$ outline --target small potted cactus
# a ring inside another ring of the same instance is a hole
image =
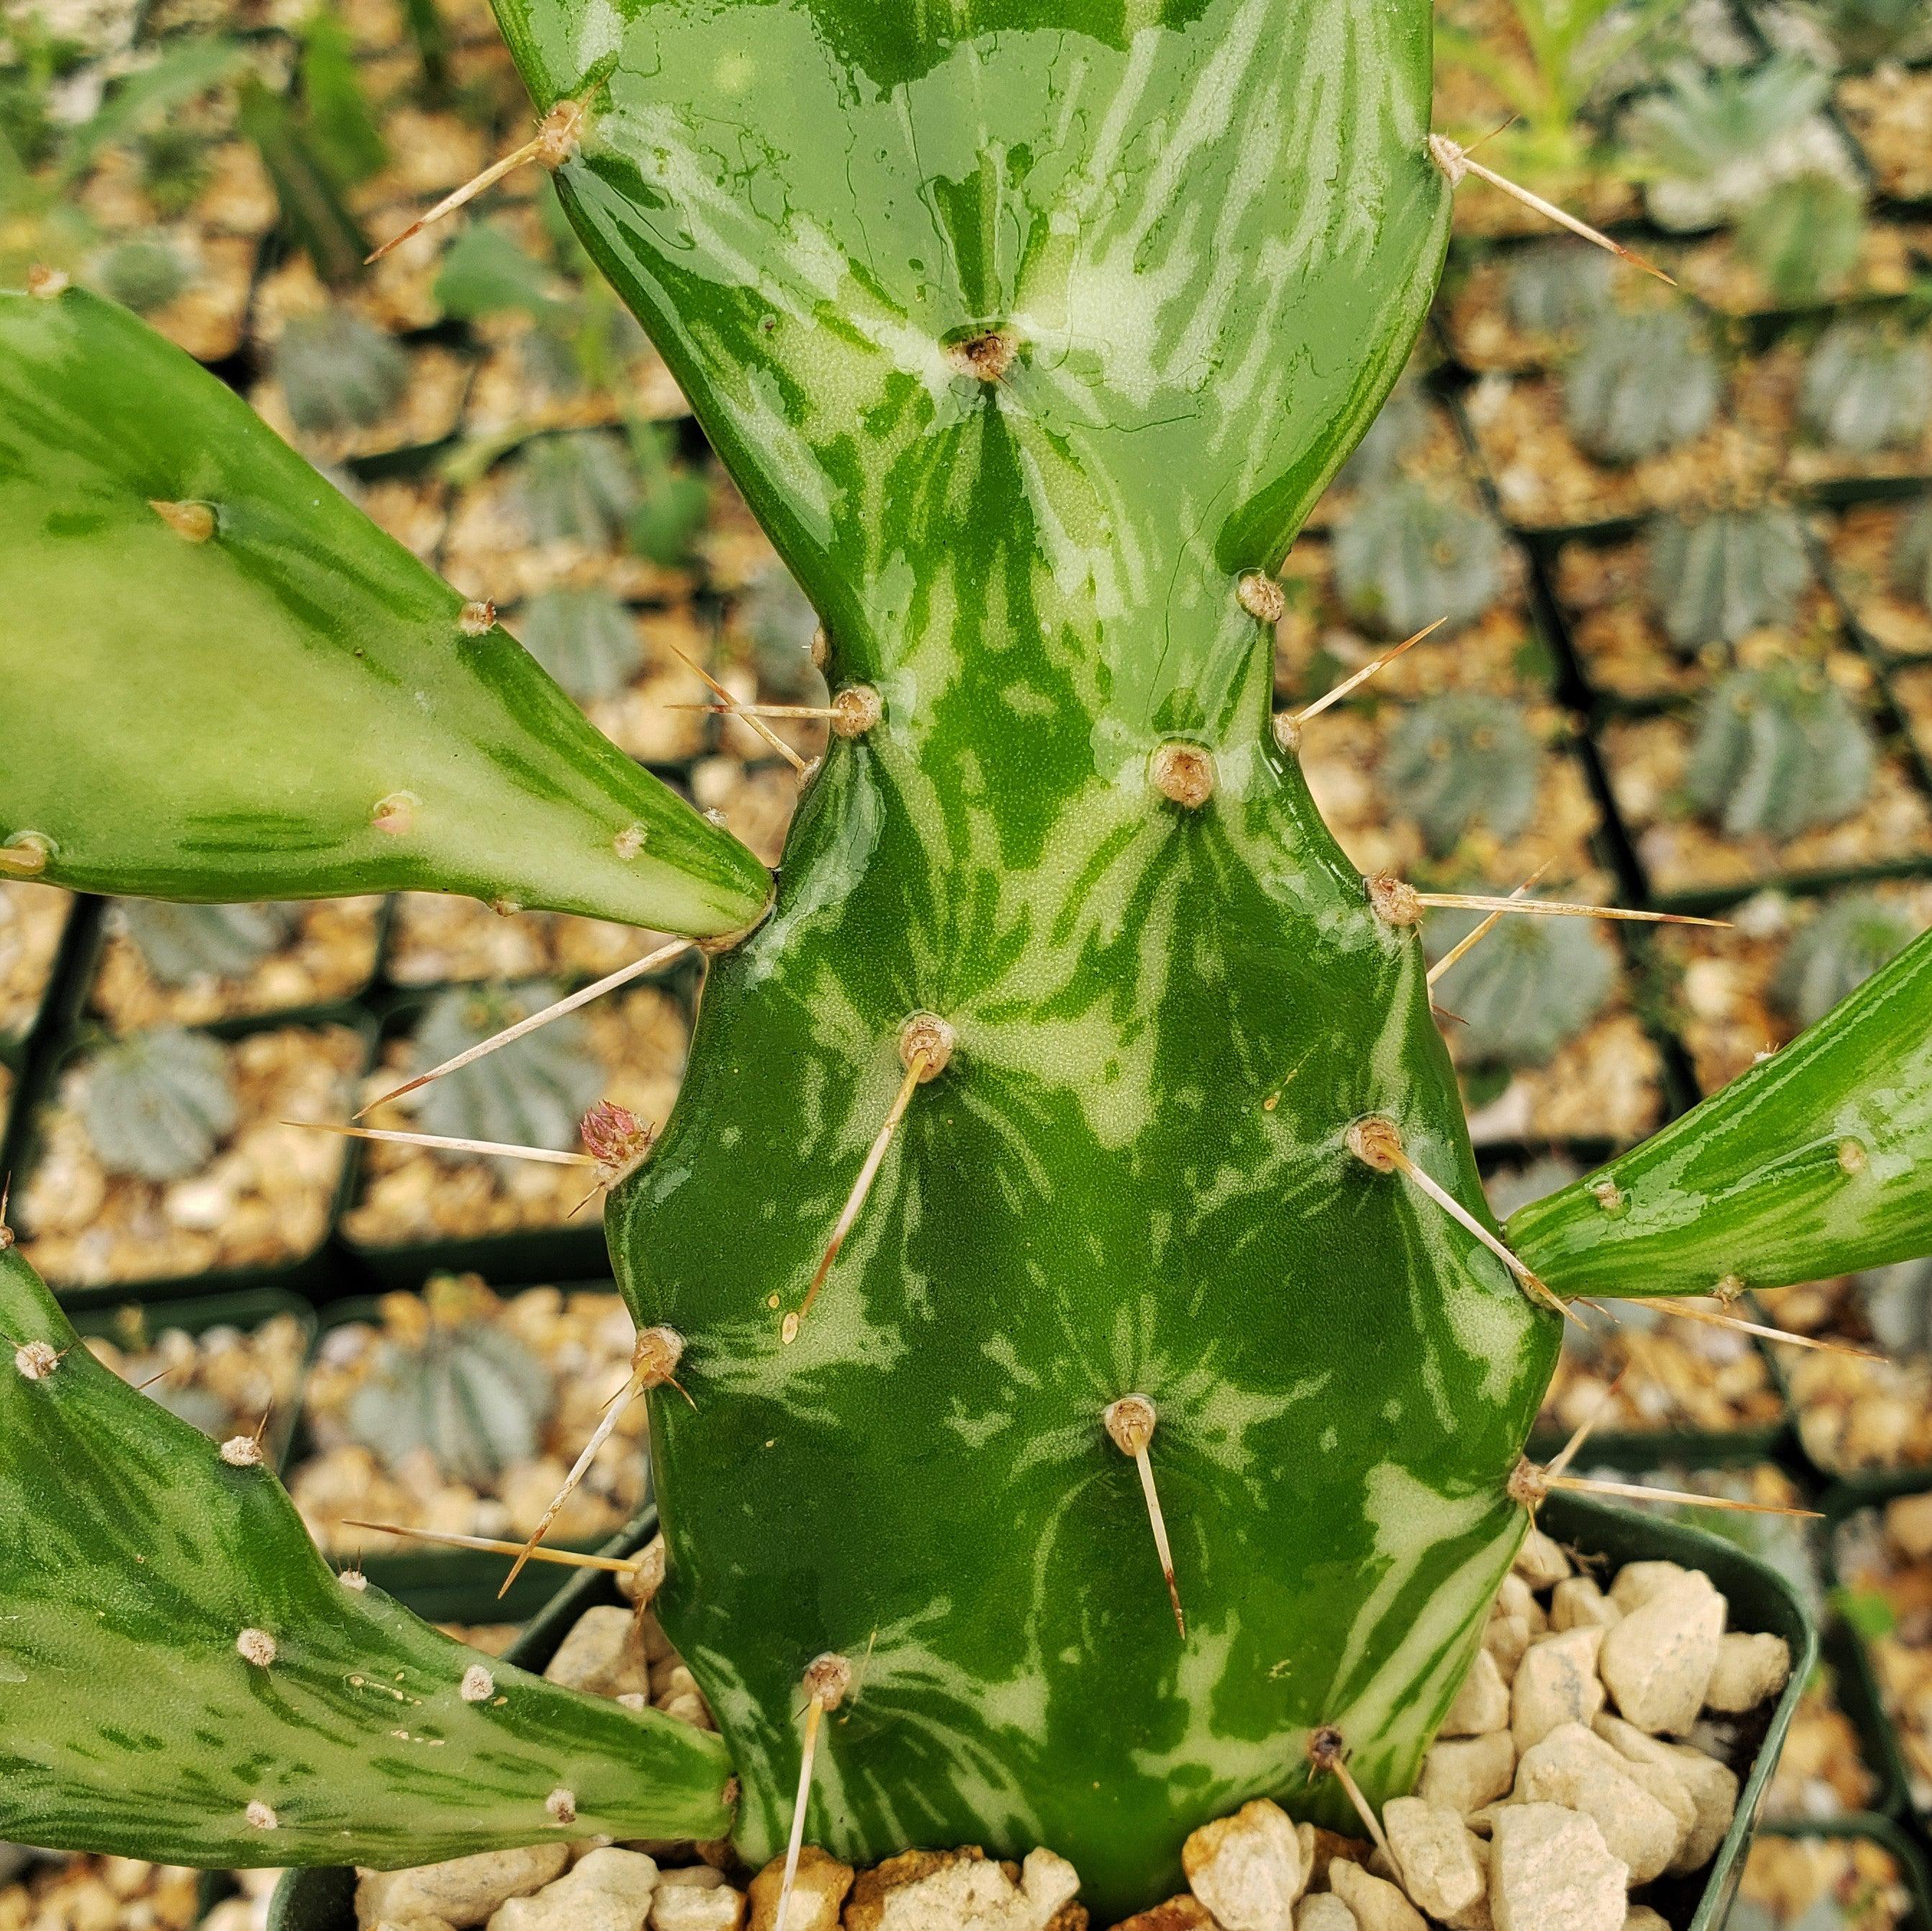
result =
[[[1553,1848],[1589,1877],[1590,1923],[1621,1931],[1633,1871],[1684,1921],[1718,1914],[1771,1765],[1736,1723],[1730,1766],[1684,1745],[1726,1664],[1720,1710],[1778,1735],[1811,1642],[1789,1592],[1723,1545],[1573,1499],[1577,1477],[1523,1453],[1573,1300],[1672,1300],[1904,1260],[1932,1248],[1932,1210],[1912,1170],[1932,1153],[1932,952],[1915,944],[1792,1045],[1654,1136],[1498,1224],[1485,1203],[1420,931],[1434,909],[1571,916],[1351,864],[1313,805],[1300,758],[1328,714],[1271,715],[1277,576],[1298,527],[1408,362],[1447,248],[1454,168],[1429,139],[1430,9],[1231,0],[1125,26],[1054,0],[917,17],[829,0],[649,7],[615,22],[573,0],[502,0],[566,211],[690,396],[699,422],[823,620],[834,728],[788,835],[780,874],[605,740],[480,598],[440,583],[214,383],[123,312],[46,276],[0,304],[0,423],[27,460],[0,469],[10,742],[0,772],[0,865],[52,884],[160,898],[257,902],[379,891],[450,892],[686,937],[706,967],[692,1062],[661,1133],[622,1106],[592,1108],[578,1149],[487,1142],[484,1158],[567,1166],[595,1194],[638,1339],[607,1420],[644,1405],[664,1525],[661,1576],[611,1555],[685,1660],[709,1729],[468,1651],[319,1555],[248,1437],[211,1444],[92,1363],[16,1243],[0,1236],[1,1586],[11,1604],[0,1813],[10,1835],[223,1864],[409,1868],[476,1852],[558,1857],[572,1840],[731,1841],[786,1914],[804,1871],[941,1848],[958,1863],[1024,1858],[1039,1923],[1082,1906],[1117,1919],[1226,1876],[1226,1840],[1263,1834],[1292,1891],[1321,1827],[1442,1830],[1462,1903],[1526,1927]],[[1516,1749],[1498,1654],[1570,1702],[1538,1773],[1588,1760],[1673,1768],[1640,1834],[1558,1804],[1506,1806],[1486,1875],[1461,1813],[1410,1794],[1451,1715]],[[585,474],[557,478],[553,583],[616,555],[628,507]],[[1604,1600],[1558,1541],[1616,1567],[1624,1619],[1551,1631],[1556,1603]],[[1384,1878],[1346,1857],[1331,1897],[1424,1891],[1424,1861],[1401,1850]],[[170,1735],[122,1728],[160,1655]],[[1684,1631],[1696,1666],[1664,1678],[1646,1635]],[[170,1737],[202,1733],[189,1802]],[[342,1922],[340,1878],[303,1894]]]

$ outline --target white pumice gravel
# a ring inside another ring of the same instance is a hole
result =
[[[1226,1931],[1292,1931],[1294,1907],[1307,1882],[1295,1824],[1275,1804],[1258,1799],[1191,1834],[1182,1849],[1183,1867],[1191,1890]]]

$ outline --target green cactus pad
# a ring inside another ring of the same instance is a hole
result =
[[[581,1015],[572,1012],[442,1077],[422,1090],[415,1103],[423,1128],[440,1135],[564,1150],[578,1147],[581,1117],[601,1095],[605,1070],[589,1051],[587,1027]],[[560,997],[555,985],[533,982],[513,988],[455,988],[437,995],[426,1008],[413,1043],[423,1068],[442,1064]]]
[[[1813,433],[1837,448],[1860,454],[1916,443],[1932,414],[1932,345],[1919,336],[1900,334],[1876,322],[1848,322],[1837,324],[1821,337],[1806,361],[1799,397],[1802,419]]]
[[[280,906],[177,904],[160,901],[131,900],[114,908],[112,919],[136,950],[152,977],[164,986],[180,988],[206,980],[241,976],[250,972],[289,939],[293,926],[286,910]]]
[[[246,1437],[220,1449],[95,1361],[18,1252],[0,1250],[0,1432],[8,1447],[0,1473],[0,1834],[34,1845],[105,1850],[162,1862],[243,1867],[352,1863],[384,1869],[566,1837],[713,1838],[729,1826],[725,1753],[716,1738],[671,1719],[548,1684],[445,1639],[374,1588],[350,1587],[318,1555],[279,1483]]]
[[[1457,628],[1480,616],[1502,592],[1504,548],[1496,523],[1482,511],[1447,501],[1417,483],[1396,483],[1377,490],[1351,513],[1334,538],[1334,568],[1337,588],[1349,612],[1390,637],[1406,637],[1438,620]]]
[[[260,900],[425,887],[703,934],[734,929],[759,915],[767,882],[753,858],[592,732],[572,702],[484,613],[466,633],[460,599],[342,499],[226,388],[124,312],[73,289],[54,298],[0,295],[0,594],[14,613],[0,641],[9,751],[0,762],[0,867],[92,890],[172,898]]]
[[[1630,463],[1686,442],[1702,433],[1713,420],[1722,391],[1722,377],[1696,324],[1687,311],[1673,307],[1628,313],[1605,311],[1564,369],[1563,394],[1565,421],[1580,447],[1608,463]]]
[[[1399,809],[1420,824],[1432,853],[1442,856],[1479,826],[1502,841],[1514,837],[1526,826],[1534,813],[1544,752],[1519,706],[1508,699],[1479,693],[1444,693],[1424,700],[1402,712],[1391,733],[1382,769],[1382,781]]]
[[[1458,1050],[1468,1065],[1532,1067],[1545,1065],[1602,1009],[1616,986],[1616,955],[1587,919],[1523,914],[1505,918],[1440,980],[1439,1000],[1455,1015]],[[1444,912],[1431,919],[1428,935],[1432,955],[1443,955],[1472,929],[1480,914]]]
[[[1932,1249],[1932,1194],[1922,1178],[1932,1153],[1932,936],[1916,940],[1819,1023],[1648,1141],[1587,1179],[1516,1213],[1505,1229],[1510,1246],[1552,1286],[1566,1296],[1707,1294],[1725,1280],[1770,1288],[1919,1256]]]
[[[1796,934],[1785,950],[1771,988],[1773,1003],[1803,1027],[1815,1023],[1912,942],[1919,928],[1900,907],[1870,892],[1850,892],[1834,898]]]
[[[1858,810],[1870,793],[1876,766],[1876,748],[1870,727],[1850,700],[1822,671],[1781,664],[1766,670],[1732,671],[1713,687],[1704,700],[1685,775],[1685,790],[1695,808],[1732,837],[1763,836],[1787,840],[1816,826],[1838,823]]]
[[[106,1171],[160,1183],[179,1180],[201,1169],[237,1123],[238,1111],[226,1050],[205,1034],[164,1029],[132,1036],[95,1054],[87,1065],[81,1100],[82,1122],[96,1156]]]
[[[1654,520],[1647,534],[1648,590],[1653,608],[1672,644],[1687,652],[1711,643],[1733,643],[1760,627],[1790,625],[1797,614],[1799,599],[1814,580],[1813,565],[1802,525],[1792,511],[1768,505],[1756,508],[1714,511],[1700,517],[1670,514]]]

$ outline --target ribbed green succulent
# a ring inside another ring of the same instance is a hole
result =
[[[1503,589],[1504,550],[1494,521],[1480,511],[1449,502],[1418,484],[1402,482],[1376,490],[1352,511],[1333,541],[1335,581],[1342,601],[1352,616],[1390,637],[1402,637],[1440,619],[1451,629],[1474,620],[1494,602]]]
[[[1651,604],[1671,643],[1690,652],[1709,643],[1734,643],[1756,629],[1792,625],[1814,576],[1810,553],[1798,516],[1786,507],[1769,505],[1711,511],[1702,515],[1666,514],[1653,520],[1646,532],[1647,587]]]
[[[1432,853],[1445,855],[1479,826],[1505,841],[1525,829],[1534,814],[1544,752],[1519,705],[1508,699],[1479,693],[1449,692],[1420,701],[1405,711],[1390,736],[1383,761],[1382,781],[1391,799],[1420,826]]]
[[[478,1322],[451,1325],[432,1319],[424,1336],[413,1344],[388,1338],[378,1343],[366,1376],[346,1404],[343,1420],[350,1437],[394,1468],[425,1450],[446,1476],[480,1490],[491,1491],[506,1471],[540,1453],[544,1429],[556,1404],[556,1387],[550,1369],[520,1339],[502,1328]]]
[[[1349,863],[1270,715],[1279,573],[1301,522],[1408,361],[1448,245],[1450,184],[1429,148],[1432,16],[1424,0],[960,0],[940,8],[842,0],[499,0],[585,246],[650,330],[719,458],[824,619],[842,719],[791,827],[779,877],[614,750],[513,639],[367,523],[226,388],[122,312],[79,290],[0,297],[0,865],[84,890],[248,901],[404,889],[456,891],[707,939],[691,1064],[661,1139],[612,1177],[604,1226],[639,1341],[668,1567],[654,1607],[716,1714],[716,1734],[548,1684],[462,1649],[321,1562],[248,1438],[214,1448],[98,1369],[16,1248],[0,1255],[0,1600],[5,1602],[0,1835],[218,1865],[407,1864],[531,1843],[726,1837],[755,1866],[802,1834],[854,1863],[922,1844],[1063,1853],[1102,1924],[1172,1894],[1187,1834],[1257,1795],[1354,1828],[1334,1751],[1372,1804],[1408,1789],[1473,1659],[1544,1477],[1523,1454],[1560,1343],[1559,1298],[1704,1294],[1726,1276],[1778,1285],[1932,1252],[1932,946],[1912,946],[1820,1025],[1606,1168],[1493,1223],[1430,994],[1416,891]],[[556,1132],[581,1093],[553,1067],[542,1084]]]
[[[1900,906],[1869,891],[1851,891],[1833,897],[1794,934],[1785,949],[1771,987],[1773,1003],[1802,1027],[1814,1024],[1899,953],[1918,935],[1918,927]]]
[[[820,625],[818,613],[790,572],[778,564],[763,571],[747,588],[740,608],[745,631],[750,640],[760,688],[779,702],[824,701],[824,682],[818,666]]]
[[[1686,791],[1696,808],[1733,837],[1765,835],[1784,840],[1843,820],[1859,809],[1870,793],[1876,771],[1876,748],[1870,727],[1846,695],[1822,673],[1783,665],[1772,669],[1732,671],[1715,685],[1703,702],[1685,778]]]
[[[238,1111],[226,1052],[218,1042],[202,1034],[163,1028],[133,1036],[100,1049],[87,1063],[79,1102],[81,1121],[97,1159],[108,1173],[159,1183],[182,1180],[205,1166],[238,1121]]]
[[[401,399],[410,373],[407,354],[393,337],[347,308],[332,307],[289,320],[274,352],[274,370],[294,424],[304,433],[318,434],[371,427],[385,420]]]
[[[516,625],[524,646],[576,700],[586,703],[615,696],[628,685],[638,671],[644,650],[635,618],[620,601],[599,586],[565,586],[542,592],[525,606]]]
[[[1806,427],[1834,448],[1853,454],[1870,454],[1888,447],[1912,445],[1919,439],[1932,416],[1932,344],[1922,337],[1898,333],[1879,323],[1849,321],[1833,325],[1820,339],[1806,359],[1800,393],[1800,410]]]
[[[1610,309],[1613,274],[1606,253],[1580,240],[1562,238],[1534,242],[1510,256],[1504,282],[1504,304],[1510,322],[1520,331],[1545,335],[1562,335],[1585,327]]]
[[[1722,389],[1721,374],[1696,325],[1686,311],[1675,308],[1604,313],[1563,371],[1564,422],[1581,448],[1606,463],[1634,463],[1687,442],[1702,433],[1714,418]]]
[[[580,1017],[570,1014],[422,1088],[416,1105],[422,1126],[434,1135],[562,1151],[578,1147],[581,1117],[601,1093],[607,1075],[589,1048],[587,1028]],[[442,1064],[559,997],[559,988],[532,981],[513,988],[452,988],[430,1000],[412,1036],[417,1060],[422,1069]]]
[[[136,236],[119,241],[103,252],[94,264],[92,279],[106,295],[141,314],[164,307],[183,292],[193,277],[190,265],[178,249],[165,241]]]
[[[632,549],[664,568],[675,568],[689,561],[692,544],[710,512],[711,493],[704,478],[678,461],[671,432],[660,425],[640,425],[632,434],[641,487],[628,520],[628,534]]]
[[[584,430],[538,436],[526,445],[515,460],[514,496],[532,541],[540,544],[572,541],[594,547],[609,547],[621,538],[640,499],[636,469],[622,436],[608,430]]]
[[[1932,496],[1928,496],[1902,518],[1894,541],[1892,560],[1892,581],[1900,595],[1932,610]]]
[[[1857,188],[1837,175],[1814,170],[1780,182],[1748,211],[1738,229],[1738,251],[1757,274],[1779,307],[1787,308],[1810,307],[1830,299],[1844,287],[1858,263],[1864,234],[1864,199]]]
[[[1505,919],[1444,975],[1438,997],[1455,1017],[1456,1042],[1467,1064],[1520,1069],[1544,1066],[1560,1048],[1580,1033],[1606,1004],[1616,986],[1616,964],[1610,944],[1588,922],[1568,917],[1527,914]],[[1473,929],[1481,914],[1444,911],[1432,916],[1425,934],[1430,953],[1441,958]]]
[[[128,900],[115,907],[112,917],[140,955],[152,977],[165,987],[179,988],[202,981],[242,976],[287,941],[293,926],[286,910],[278,905],[180,904],[151,900]]]

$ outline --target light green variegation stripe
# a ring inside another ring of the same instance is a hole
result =
[[[224,385],[124,311],[74,289],[52,297],[0,294],[0,667],[7,742],[0,759],[0,869],[92,890],[168,898],[266,900],[420,887],[706,935],[738,928],[759,915],[769,882],[752,855],[602,739],[520,645],[373,525]]]
[[[0,1255],[0,1836],[36,1845],[102,1850],[165,1862],[246,1867],[350,1862],[384,1868],[565,1837],[713,1837],[729,1826],[725,1753],[716,1738],[672,1720],[554,1686],[445,1639],[374,1588],[352,1589],[328,1568],[268,1468],[232,1465],[212,1443],[94,1361],[17,1251]]]
[[[1518,1252],[1558,1291],[1571,1296],[1708,1294],[1721,1282],[1775,1288],[1924,1255],[1932,1240],[1932,939],[1921,937],[1809,1030],[1642,1145],[1593,1175],[1519,1211],[1507,1230]]]

